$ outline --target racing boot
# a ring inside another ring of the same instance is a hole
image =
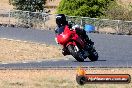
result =
[[[83,35],[84,38],[85,36],[85,41],[86,41],[88,45],[94,45],[94,42],[91,41],[91,39],[89,39],[88,35]]]
[[[90,41],[92,40],[88,38],[86,40],[87,43],[86,50],[91,50],[93,48],[94,42]]]
[[[92,42],[91,39],[87,38],[86,38],[86,41],[88,44],[93,46],[94,44],[93,40]]]

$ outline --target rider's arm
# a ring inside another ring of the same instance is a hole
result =
[[[65,26],[61,26],[63,27],[57,27],[55,30],[56,35],[57,34],[62,34],[60,33],[64,32]]]
[[[57,27],[56,26],[55,31],[54,29],[56,36],[58,33],[59,28]]]
[[[59,28],[57,26],[54,31],[55,31],[55,35],[58,35],[58,32]],[[56,37],[55,36],[55,41],[58,45],[59,44]]]

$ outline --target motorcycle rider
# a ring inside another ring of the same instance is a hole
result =
[[[63,14],[59,14],[56,16],[56,20],[57,28],[56,27],[55,31],[56,36],[57,34],[61,34],[64,30],[66,25],[68,25],[70,29],[74,28],[75,29],[77,34],[85,40],[88,44],[92,45],[95,43],[91,41],[87,35],[85,30],[79,28],[79,26],[75,25],[77,26],[72,27],[70,23],[69,25],[67,20],[66,22],[66,16]],[[64,56],[68,54],[67,49],[66,51],[65,46],[62,50],[62,53]]]

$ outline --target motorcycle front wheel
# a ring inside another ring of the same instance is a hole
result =
[[[80,62],[84,62],[84,58],[82,54],[78,51],[77,53],[76,50],[76,49],[74,45],[68,45],[68,47],[67,47],[70,53],[76,60]]]

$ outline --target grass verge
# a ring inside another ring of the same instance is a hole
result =
[[[81,86],[77,84],[75,79],[77,70],[1,70],[0,73],[0,88],[132,88],[132,82],[129,84],[87,84],[83,86]],[[132,75],[132,69],[99,69],[90,69],[86,71],[88,72],[86,73],[91,74],[128,74]]]
[[[33,60],[44,59],[48,59],[60,57],[62,56],[61,52],[60,47],[55,46],[51,45],[41,44],[28,42],[18,41],[12,40],[0,39],[0,62],[19,61]]]

